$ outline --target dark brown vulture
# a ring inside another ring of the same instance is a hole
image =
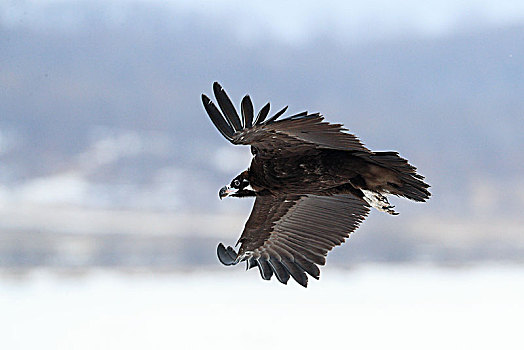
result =
[[[356,136],[349,133],[341,125],[325,122],[320,114],[304,112],[279,120],[287,106],[268,119],[270,104],[265,104],[255,118],[253,105],[248,94],[241,100],[241,118],[223,88],[216,81],[212,87],[219,108],[203,93],[202,100],[205,110],[220,133],[233,144],[250,145],[253,156],[250,166],[219,191],[219,197],[256,197],[253,209],[238,242],[240,246],[238,253],[231,247],[226,247],[220,243],[217,249],[218,258],[224,265],[233,265],[246,260],[248,269],[257,266],[263,279],[268,280],[274,275],[282,283],[286,284],[291,275],[300,285],[306,287],[308,280],[306,273],[318,280],[320,273],[318,265],[324,265],[327,253],[334,247],[343,243],[365,218],[369,211],[370,206],[393,215],[397,214],[385,196],[391,194],[422,202],[429,198],[429,185],[423,181],[424,177],[416,173],[416,168],[399,156],[397,152],[374,152],[365,147]]]

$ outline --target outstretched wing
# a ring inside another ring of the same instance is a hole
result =
[[[241,119],[233,104],[220,84],[216,82],[212,86],[219,108],[203,93],[202,101],[206,111],[214,124],[224,137],[234,144],[252,145],[259,155],[269,157],[288,152],[295,152],[321,148],[370,152],[360,141],[357,137],[349,133],[339,124],[333,124],[327,123],[319,113],[311,114],[304,112],[276,121],[286,111],[287,106],[266,120],[270,109],[269,102],[263,107],[255,118],[253,105],[249,96],[245,96],[241,103]]]
[[[257,196],[253,209],[239,240],[241,244],[238,254],[230,247],[219,244],[217,251],[219,259],[224,265],[233,265],[246,260],[249,268],[257,266],[263,279],[269,280],[274,274],[280,282],[286,284],[291,276],[300,284],[306,288],[308,280],[306,273],[315,278],[319,278],[320,271],[317,265],[324,265],[327,253],[334,247],[343,243],[365,218],[369,211],[369,207],[364,202],[349,194],[328,196],[304,195],[291,195],[278,197],[270,196]]]

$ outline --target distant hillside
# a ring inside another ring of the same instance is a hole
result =
[[[466,241],[468,246],[485,247],[491,241],[518,250],[524,248],[524,237],[518,234],[524,202],[524,163],[522,157],[524,142],[524,26],[472,31],[446,37],[346,44],[324,35],[295,46],[268,40],[235,42],[230,28],[196,18],[171,18],[157,10],[144,15],[138,7],[127,22],[116,25],[86,15],[88,25],[73,29],[0,26],[0,117],[0,201],[4,206],[0,232],[31,229],[31,220],[15,220],[11,208],[28,204],[85,207],[106,210],[128,209],[157,211],[235,213],[246,211],[250,204],[233,201],[219,203],[216,191],[248,164],[248,150],[234,150],[211,125],[201,106],[200,93],[210,93],[212,81],[219,80],[237,102],[248,92],[258,108],[270,100],[275,109],[288,104],[290,112],[319,111],[330,121],[343,123],[374,150],[396,150],[416,164],[432,186],[433,198],[424,206],[395,201],[404,218],[395,231],[410,252],[412,242],[452,246],[457,242],[453,235],[479,238]],[[370,226],[376,233],[391,223],[377,216],[377,225]]]

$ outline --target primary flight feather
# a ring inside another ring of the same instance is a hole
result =
[[[273,275],[285,285],[291,277],[302,286],[307,287],[308,275],[318,279],[320,274],[319,265],[324,265],[327,253],[334,247],[343,243],[365,218],[369,211],[370,206],[393,215],[397,214],[389,203],[386,195],[391,194],[422,202],[429,198],[429,186],[410,164],[395,152],[374,152],[365,147],[356,136],[349,133],[339,124],[330,124],[318,113],[311,114],[304,112],[278,120],[285,112],[287,106],[268,119],[270,104],[266,104],[255,117],[253,104],[248,94],[242,99],[240,116],[221,85],[215,81],[213,88],[218,107],[203,93],[202,100],[205,110],[220,133],[233,144],[250,145],[253,156],[250,166],[219,191],[219,197],[256,197],[254,207],[238,242],[240,246],[238,252],[220,243],[217,249],[218,258],[224,265],[233,265],[246,260],[248,269],[257,266],[263,279],[269,280]]]

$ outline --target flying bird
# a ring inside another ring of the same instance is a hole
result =
[[[258,267],[262,278],[268,281],[274,274],[281,283],[286,284],[291,277],[302,286],[307,287],[308,276],[319,279],[320,274],[319,265],[324,265],[328,251],[344,242],[366,217],[371,207],[393,215],[397,214],[387,198],[389,194],[404,197],[417,202],[424,202],[430,197],[429,186],[406,159],[400,157],[397,152],[374,152],[365,147],[361,141],[341,125],[328,123],[319,113],[303,112],[278,120],[286,112],[287,106],[268,118],[271,104],[264,105],[255,117],[253,104],[248,94],[241,101],[240,116],[225,91],[217,81],[212,86],[218,107],[203,93],[203,105],[213,124],[227,140],[236,145],[249,145],[253,156],[250,166],[218,191],[220,199],[227,197],[255,197],[253,209],[238,242],[240,246],[237,251],[220,243],[217,248],[218,259],[225,265],[235,265],[245,260],[248,268]]]

